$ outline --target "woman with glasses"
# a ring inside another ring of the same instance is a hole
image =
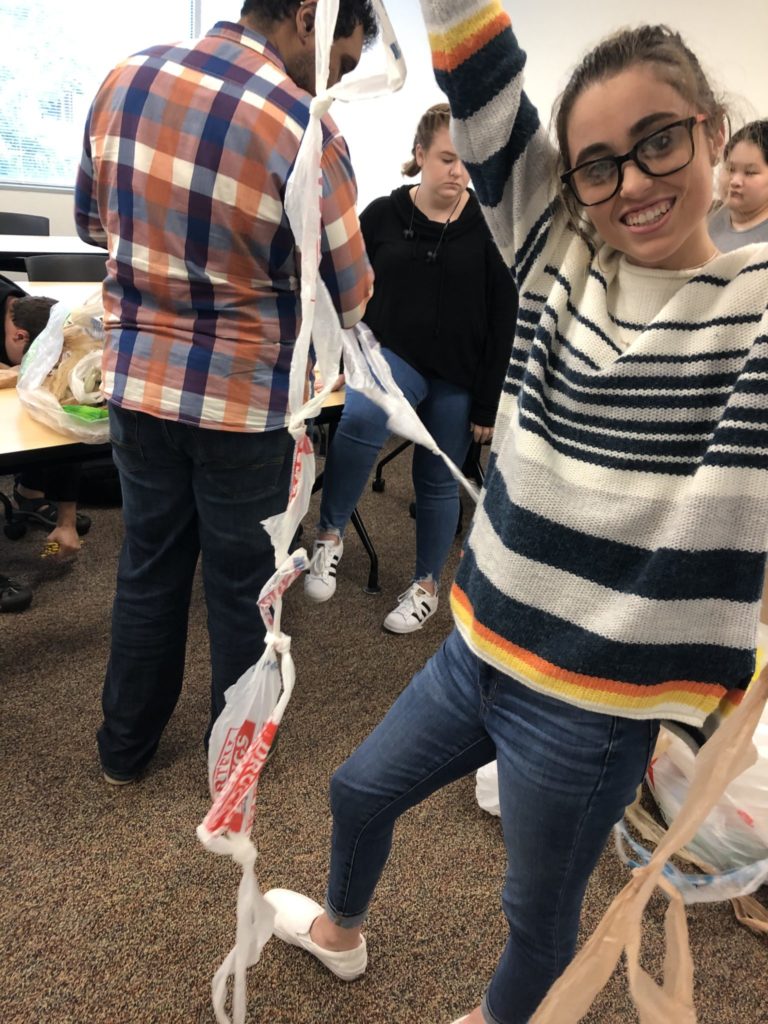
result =
[[[720,174],[721,206],[710,218],[709,227],[710,235],[721,251],[728,251],[749,244],[768,242],[768,120],[759,120],[747,124],[734,134],[726,145]]]
[[[507,868],[501,895],[509,936],[481,1003],[460,1019],[467,1024],[525,1024],[574,954],[586,884],[610,833],[644,776],[661,720],[701,743],[740,701],[752,675],[768,534],[768,310],[768,244],[720,255],[707,230],[714,170],[723,145],[725,114],[695,56],[676,33],[661,25],[622,31],[599,44],[576,68],[557,105],[555,150],[521,84],[525,59],[500,1],[422,0],[438,81],[450,99],[457,150],[465,161],[502,256],[516,274],[520,297],[517,332],[499,409],[485,486],[451,593],[456,630],[407,687],[382,722],[333,776],[331,861],[325,906],[280,889],[271,894],[278,936],[308,951],[342,978],[358,977],[367,965],[362,923],[387,860],[397,817],[444,785],[497,758]]]

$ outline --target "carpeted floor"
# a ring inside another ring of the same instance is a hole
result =
[[[44,535],[35,532],[13,543],[0,536],[2,572],[27,579],[35,588],[34,606],[20,616],[0,615],[2,904],[2,974],[0,1022],[12,1024],[213,1024],[209,980],[233,942],[238,868],[202,849],[194,834],[209,805],[202,742],[209,684],[204,602],[199,584],[194,594],[185,691],[151,770],[140,784],[116,790],[102,783],[94,741],[110,629],[109,620],[121,526],[120,510],[94,509],[92,529],[76,566],[61,570],[38,558]],[[466,778],[404,817],[374,905],[369,928],[370,967],[364,978],[350,986],[336,980],[304,954],[272,940],[250,975],[248,1024],[445,1024],[476,1004],[505,939],[499,900],[505,858],[497,820],[477,808],[473,780]],[[384,494],[367,494],[361,508],[382,560],[382,595],[363,594],[367,559],[350,532],[336,599],[326,606],[310,606],[297,585],[287,597],[284,625],[293,638],[298,681],[275,755],[261,782],[254,833],[261,853],[256,867],[262,888],[286,885],[322,899],[330,824],[326,797],[329,774],[366,734],[451,628],[447,601],[422,633],[403,638],[382,633],[381,621],[410,576],[413,547],[408,456],[399,457],[389,470]],[[737,924],[728,905],[694,907],[688,915],[696,969],[696,1001],[700,1024],[765,1024],[768,1020],[768,944]],[[588,935],[628,875],[608,849],[589,884],[582,933]],[[635,1020],[623,977],[616,975],[585,1019],[592,1024],[621,1024]],[[648,913],[646,965],[659,973],[664,900],[655,898]]]

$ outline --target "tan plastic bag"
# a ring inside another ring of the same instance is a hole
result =
[[[689,794],[676,820],[662,838],[649,864],[634,870],[632,879],[612,903],[598,927],[545,998],[531,1020],[531,1024],[578,1024],[611,976],[621,956],[625,951],[631,996],[642,1024],[696,1024],[696,1015],[693,1003],[693,965],[690,953],[684,904],[679,893],[661,874],[668,859],[688,843],[722,795],[727,785],[753,763],[757,756],[752,739],[768,697],[768,667],[750,687],[740,707],[735,710],[700,751]],[[661,986],[639,965],[643,912],[657,884],[671,898],[665,920],[664,982]],[[746,904],[747,915],[752,907]]]

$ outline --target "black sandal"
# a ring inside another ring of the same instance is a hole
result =
[[[57,526],[58,508],[57,503],[44,497],[38,498],[28,498],[19,493],[18,488],[14,487],[13,494],[15,504],[14,517],[15,521],[21,519],[31,524],[40,526],[50,531]],[[76,530],[79,536],[85,535],[91,527],[91,519],[87,514],[76,512]]]

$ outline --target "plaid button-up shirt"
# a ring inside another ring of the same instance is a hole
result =
[[[194,425],[236,431],[261,431],[286,425],[290,360],[300,324],[298,256],[283,206],[284,187],[309,118],[310,97],[289,78],[278,55],[263,38],[241,25],[222,22],[195,43],[155,47],[127,59],[107,76],[90,109],[75,196],[77,230],[81,238],[109,248],[104,300],[106,333],[103,386],[111,401],[125,408]],[[347,147],[330,118],[323,118],[321,273],[345,327],[361,319],[373,283],[355,208],[356,187]]]

